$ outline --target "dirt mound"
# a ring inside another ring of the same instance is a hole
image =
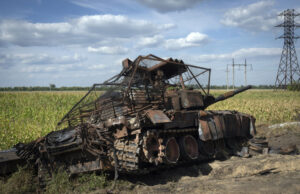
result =
[[[131,185],[129,188],[118,191],[122,193],[207,193],[290,193],[296,193],[300,191],[300,156],[280,155],[275,154],[273,155],[262,155],[245,159],[234,157],[226,161],[215,161],[210,163],[197,166],[187,167],[183,167],[169,171],[166,170],[156,174],[151,174],[146,177],[140,179],[140,182],[136,182],[134,186]],[[210,168],[210,172],[206,175],[202,172],[206,170],[206,174]]]

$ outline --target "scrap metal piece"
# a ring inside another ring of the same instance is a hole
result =
[[[158,158],[160,145],[157,133],[156,131],[147,131],[147,132],[143,139],[143,151],[145,158],[148,162],[158,164]]]
[[[180,94],[181,102],[183,108],[199,108],[203,106],[203,95],[198,91],[183,90],[179,92],[181,93]]]
[[[146,113],[147,117],[150,119],[153,124],[169,123],[171,122],[171,121],[166,114],[162,113],[164,112],[160,110],[147,110]]]
[[[219,138],[218,139],[222,138],[225,136],[223,135],[224,129],[224,125],[222,120],[223,120],[222,116],[218,115],[214,115],[214,121],[217,133]]]
[[[199,136],[202,141],[205,141],[213,139],[213,135],[212,137],[209,126],[207,122],[208,121],[202,120],[200,120],[198,130]]]
[[[17,150],[16,148],[12,148],[12,149],[1,151],[0,152],[0,175],[6,175],[16,171],[17,170],[19,165],[23,165],[27,162],[25,160],[21,158],[16,154]]]
[[[241,157],[246,158],[250,157],[249,150],[249,148],[247,147],[242,147],[242,150],[236,153],[237,155]]]

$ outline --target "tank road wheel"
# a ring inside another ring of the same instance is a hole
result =
[[[199,155],[198,148],[198,144],[195,138],[191,135],[187,135],[182,137],[181,137],[179,141],[180,148],[180,152],[183,158],[187,159],[188,160],[193,160],[197,159]]]
[[[157,133],[156,131],[147,131],[147,134],[144,136],[143,141],[143,151],[146,161],[152,163],[158,164],[158,160],[159,146],[160,146],[159,143]]]
[[[164,159],[165,163],[172,164],[176,164],[180,156],[180,150],[176,140],[174,137],[169,137],[165,143],[165,148]]]

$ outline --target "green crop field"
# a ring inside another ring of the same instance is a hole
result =
[[[68,111],[86,92],[0,92],[0,149],[5,149],[10,147],[19,142],[28,142],[45,135],[56,128],[57,123]],[[220,110],[224,109],[229,110],[236,110],[254,115],[257,119],[257,123],[264,123],[269,124],[296,120],[299,119],[300,109],[300,92],[287,92],[279,91],[275,92],[270,90],[252,90],[238,95],[228,100],[220,102],[208,108],[211,109]],[[227,91],[216,91],[216,90],[211,93],[217,95]]]

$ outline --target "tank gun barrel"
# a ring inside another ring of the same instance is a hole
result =
[[[220,101],[222,101],[232,97],[235,95],[245,91],[252,88],[252,86],[250,85],[247,86],[233,91],[231,91],[227,92],[215,98],[211,97],[213,98],[207,98],[205,103],[205,107],[203,108],[205,108],[211,105]]]
[[[252,88],[252,87],[253,86],[249,85],[245,87],[243,87],[241,88],[236,90],[227,92],[219,96],[215,99],[214,103],[230,98],[237,94],[238,94]]]

